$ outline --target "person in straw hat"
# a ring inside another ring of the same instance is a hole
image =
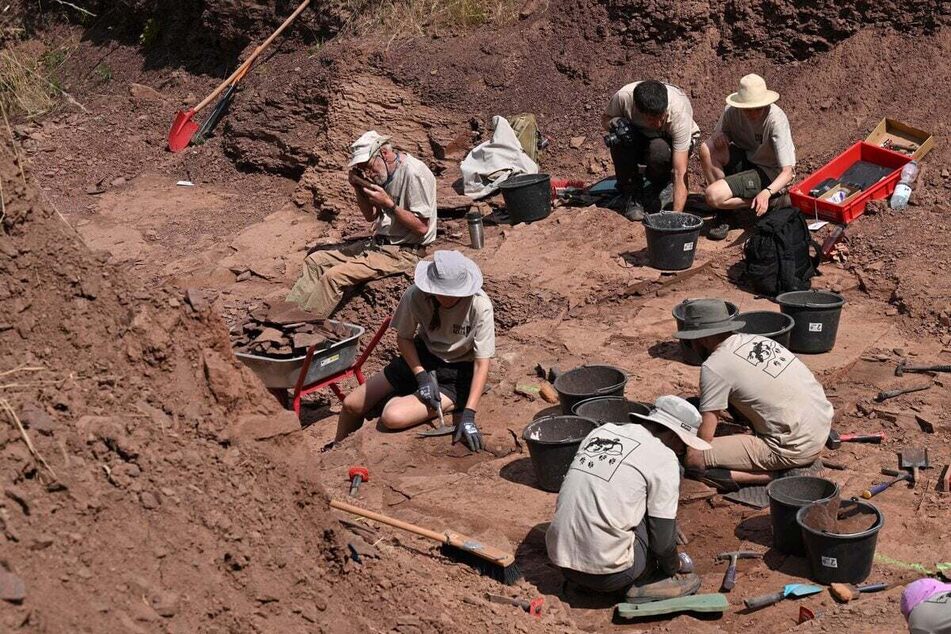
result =
[[[432,419],[441,405],[443,412],[457,411],[453,442],[463,441],[473,451],[481,451],[483,444],[475,419],[480,399],[485,388],[491,360],[495,353],[495,327],[492,301],[482,290],[483,276],[477,265],[457,251],[435,251],[432,259],[419,262],[415,270],[414,283],[403,293],[390,325],[396,332],[400,356],[346,397],[339,417],[335,443],[362,426],[366,413],[387,396],[397,394],[384,406],[380,419],[381,426],[391,430],[402,430]]]
[[[581,443],[558,494],[555,514],[546,533],[546,546],[549,557],[568,581],[589,591],[624,594],[627,601],[640,602],[693,594],[700,587],[700,578],[692,572],[692,560],[677,550],[677,517],[681,474],[678,459],[689,447],[697,451],[707,451],[711,445],[697,436],[702,420],[694,405],[677,396],[661,396],[647,415],[631,414],[632,424],[604,424],[590,432]]]
[[[821,385],[805,364],[775,340],[757,335],[738,333],[746,324],[732,318],[725,301],[717,299],[700,299],[687,302],[683,311],[683,326],[674,336],[687,342],[703,361],[700,374],[700,394],[699,407],[703,420],[698,436],[710,443],[711,448],[703,451],[688,449],[685,462],[686,475],[710,484],[723,491],[736,491],[740,485],[764,485],[777,476],[802,474],[814,470],[822,464],[817,459],[829,435],[834,411]],[[719,419],[726,416],[728,407],[737,413],[736,422],[747,422],[754,433],[714,437]]]
[[[795,149],[787,116],[775,102],[780,98],[778,93],[768,89],[763,78],[755,74],[748,74],[741,79],[739,89],[726,98],[727,105],[710,139],[706,140],[700,147],[701,169],[708,185],[705,191],[706,203],[720,211],[751,208],[757,213],[766,212],[771,199],[781,194],[793,178],[796,161]],[[710,239],[724,239],[729,231],[729,224],[725,215],[718,215],[709,234]]]
[[[348,178],[354,192],[358,208],[366,221],[373,224],[373,236],[339,248],[313,248],[306,256],[301,276],[286,299],[320,318],[329,317],[340,303],[346,291],[359,284],[410,271],[425,254],[425,248],[435,240],[437,218],[435,177],[423,162],[405,152],[395,149],[388,137],[371,130],[360,136],[351,146],[351,158],[348,165]]]

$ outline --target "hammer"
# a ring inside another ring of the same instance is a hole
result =
[[[946,372],[951,372],[951,365],[914,366],[908,365],[907,359],[902,359],[896,368],[895,375],[900,377],[905,373]]]
[[[830,449],[836,449],[840,448],[843,442],[854,442],[879,444],[888,438],[884,432],[879,432],[872,434],[857,434],[853,433],[845,434],[841,434],[831,429],[825,446]]]
[[[738,559],[746,559],[761,558],[763,554],[750,551],[733,551],[718,554],[716,558],[719,561],[729,560],[729,564],[724,575],[722,583],[722,591],[729,592],[735,585]]]

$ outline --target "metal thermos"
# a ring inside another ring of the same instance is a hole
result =
[[[482,249],[484,245],[484,231],[482,215],[478,212],[471,212],[466,215],[470,239],[470,244],[473,249]]]

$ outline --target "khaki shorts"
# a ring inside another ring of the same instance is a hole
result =
[[[712,449],[703,452],[704,463],[706,468],[718,467],[743,471],[774,471],[806,466],[814,462],[819,454],[798,458],[793,458],[776,453],[763,439],[755,435],[741,434],[726,436],[716,437],[710,442]]]

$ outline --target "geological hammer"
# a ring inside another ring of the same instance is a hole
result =
[[[719,562],[729,560],[729,564],[724,575],[722,583],[722,591],[729,592],[735,585],[738,559],[744,559],[761,558],[763,554],[750,551],[733,551],[718,554],[716,558]]]
[[[895,373],[896,376],[903,376],[904,373],[946,372],[951,372],[951,365],[914,366],[908,364],[906,359],[902,359],[896,368]]]
[[[831,429],[825,446],[830,449],[836,449],[840,448],[843,442],[854,442],[879,444],[888,438],[884,432],[879,432],[872,434],[857,434],[853,433],[845,434],[841,434]]]

